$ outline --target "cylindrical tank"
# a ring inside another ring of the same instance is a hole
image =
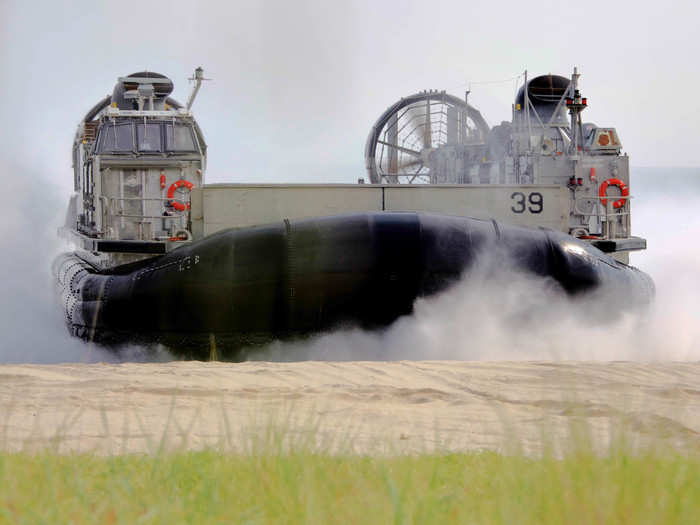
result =
[[[124,110],[129,110],[138,109],[136,101],[123,97],[126,91],[137,90],[139,83],[135,82],[131,83],[125,79],[132,78],[149,78],[163,80],[168,82],[159,82],[153,84],[154,92],[154,109],[159,110],[164,109],[164,104],[168,96],[172,93],[174,86],[171,80],[164,75],[153,72],[138,72],[129,75],[115,85],[112,96],[111,102],[117,104],[117,108]]]
[[[549,74],[532,78],[528,83],[528,96],[530,101],[541,121],[545,124],[550,120],[556,108],[559,101],[566,91],[570,82],[568,78],[556,75]],[[565,105],[562,105],[552,123],[567,125],[568,122]],[[525,110],[525,104],[524,89],[522,86],[517,94],[515,102],[517,107],[521,108],[522,115]],[[532,123],[539,124],[536,117],[531,116]]]

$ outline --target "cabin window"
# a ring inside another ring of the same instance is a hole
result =
[[[154,124],[149,123],[145,124],[136,124],[136,130],[138,146],[138,151],[145,152],[158,152],[162,151],[160,124]]]
[[[122,124],[115,124],[108,124],[103,131],[103,138],[101,147],[101,151],[110,152],[130,152],[134,150],[133,128],[130,123]]]
[[[188,125],[168,123],[165,127],[166,129],[166,147],[168,151],[196,151],[194,140],[191,127]]]

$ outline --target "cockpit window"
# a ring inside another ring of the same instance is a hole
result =
[[[136,132],[138,147],[138,151],[145,152],[158,152],[162,151],[160,124],[153,124],[149,123],[145,124],[141,123],[136,125]]]
[[[133,126],[129,123],[123,123],[121,124],[113,123],[107,125],[104,130],[102,142],[100,150],[108,152],[130,152],[134,151]]]
[[[169,151],[196,151],[196,147],[194,141],[191,126],[182,124],[170,123],[165,124],[166,138],[166,149]]]
[[[101,133],[102,137],[99,148],[99,152],[112,153],[126,153],[139,152],[143,153],[172,152],[198,152],[192,125],[178,122],[135,122],[111,122],[105,125]]]

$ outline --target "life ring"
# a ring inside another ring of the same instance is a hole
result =
[[[608,206],[607,205],[607,190],[608,186],[617,186],[620,188],[622,197],[627,197],[630,193],[629,188],[624,182],[619,179],[615,178],[611,178],[604,181],[601,185],[599,191],[599,195],[601,198],[601,202],[604,207]],[[616,200],[613,204],[613,208],[618,209],[623,207],[627,199],[623,198]]]
[[[169,204],[175,209],[179,211],[190,210],[190,202],[184,203],[174,199],[176,189],[177,190],[180,187],[184,187],[191,191],[194,183],[181,179],[172,184],[169,188],[167,193],[167,197],[169,200]]]

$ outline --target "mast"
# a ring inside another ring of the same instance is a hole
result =
[[[528,135],[527,143],[529,152],[530,147],[531,127],[530,116],[529,111],[530,107],[529,94],[528,78],[527,69],[524,72],[524,94],[525,114],[527,123]]]
[[[581,113],[587,106],[587,99],[581,96],[578,86],[578,80],[580,76],[576,67],[574,67],[574,71],[572,75],[571,84],[571,90],[573,93],[566,98],[566,104],[571,117],[571,131],[572,135],[570,152],[574,159],[578,157],[579,145],[579,140],[582,140],[582,132]]]
[[[195,69],[194,76],[189,79],[195,81],[195,85],[192,92],[189,97],[186,106],[187,110],[190,110],[192,106],[198,92],[201,86],[202,80],[208,80],[203,77],[203,67],[199,67]]]

